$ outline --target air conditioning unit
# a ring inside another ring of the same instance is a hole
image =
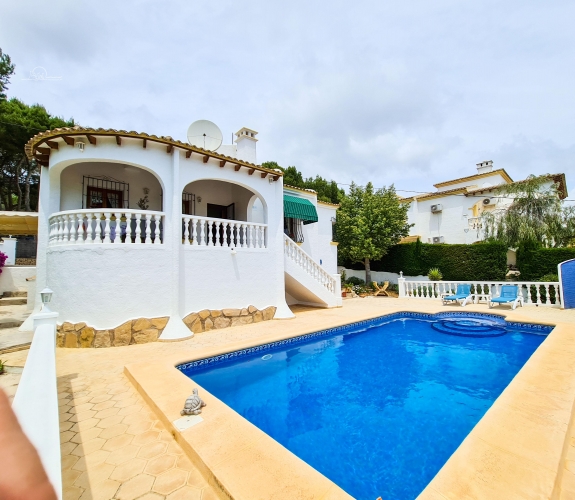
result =
[[[433,204],[435,205],[431,205],[431,212],[434,213],[442,212],[442,205],[440,204]]]
[[[444,243],[444,237],[442,236],[437,236],[432,238],[432,243],[435,244],[439,244]]]
[[[484,200],[483,198],[482,204],[485,206],[495,204],[495,200],[490,198],[485,198]]]

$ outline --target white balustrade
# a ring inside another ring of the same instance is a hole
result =
[[[336,279],[327,272],[310,256],[303,250],[292,240],[288,236],[284,235],[284,251],[285,255],[309,275],[332,293],[335,294],[340,294],[341,292],[336,285],[337,284]]]
[[[201,246],[234,248],[239,250],[244,249],[262,249],[267,248],[267,225],[265,224],[189,215],[184,215],[182,218],[182,243],[187,246]]]
[[[487,302],[490,295],[494,297],[500,295],[502,285],[511,285],[518,286],[523,297],[524,305],[529,305],[559,307],[561,306],[561,300],[560,287],[558,282],[487,281],[404,281],[405,298],[413,298],[439,300],[443,295],[448,294],[455,293],[458,284],[468,284],[472,285],[471,291],[474,298],[474,303]]]
[[[124,209],[108,209],[104,211],[100,209],[83,209],[54,213],[49,219],[49,246],[61,245],[110,244],[163,244],[164,212]]]

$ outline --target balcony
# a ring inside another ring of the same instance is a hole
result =
[[[82,209],[54,213],[49,219],[49,237],[48,246],[71,245],[125,244],[144,245],[158,245],[163,244],[164,213],[155,211],[124,209]]]
[[[250,249],[263,249],[267,248],[267,224],[197,216],[184,215],[182,218],[182,243],[188,247],[220,247],[233,248],[237,250]]]

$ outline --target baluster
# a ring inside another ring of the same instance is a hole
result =
[[[552,285],[555,291],[555,304],[556,306],[560,306],[562,303],[562,299],[560,295],[560,288],[558,284],[554,284]]]
[[[531,285],[528,283],[521,283],[521,285],[519,285],[521,288],[521,292],[523,292],[523,287],[524,285],[527,290],[527,292],[525,302],[527,304],[532,304],[533,302],[531,299]]]
[[[189,228],[190,218],[188,217],[184,217],[184,226],[183,243],[184,245],[188,245],[190,243],[189,238]]]
[[[205,221],[200,219],[199,221],[198,238],[198,245],[205,245]]]
[[[135,213],[134,216],[135,223],[134,240],[134,244],[142,244],[141,237],[141,225],[142,221],[141,220],[142,214],[138,213]]]
[[[152,215],[147,213],[145,214],[144,215],[145,219],[144,220],[144,235],[145,239],[144,243],[147,244],[152,244],[151,231],[151,219]]]
[[[56,217],[52,217],[50,220],[50,240],[51,244],[55,244],[56,240]]]
[[[69,239],[71,244],[77,244],[78,232],[77,215],[78,214],[74,213],[69,215],[70,223],[70,234]]]
[[[150,233],[152,241],[152,244],[160,244],[159,218],[156,214],[152,214],[151,216],[150,223]]]
[[[241,229],[240,236],[241,234],[240,241],[240,247],[243,248],[245,247],[246,241],[246,224],[241,224]],[[287,245],[285,245],[285,246],[287,250]]]
[[[199,221],[195,218],[192,218],[191,225],[192,223],[191,230],[192,228],[191,236],[192,240],[191,244],[194,245],[198,245],[197,223]]]
[[[84,214],[79,214],[78,227],[78,234],[79,232],[78,238],[80,244],[85,244],[89,243],[88,238],[91,237],[91,232],[89,235],[88,217]]]
[[[233,244],[234,248],[236,248],[240,247],[241,241],[240,237],[241,231],[241,223],[237,222],[233,224]]]
[[[94,242],[97,243],[102,243],[102,238],[101,234],[102,232],[101,221],[102,217],[102,213],[96,212],[98,213],[95,213],[96,220],[95,221],[95,237]]]
[[[550,292],[549,287],[549,283],[548,285],[547,283],[543,285],[545,289],[545,293],[546,299],[545,303],[548,305],[552,304],[551,303]]]
[[[207,222],[206,220],[207,228],[207,246],[215,246],[215,243],[213,235],[213,229],[214,224],[213,221],[208,220]]]
[[[264,237],[263,228],[260,224],[260,226],[258,226],[259,244],[259,247],[257,248],[264,248]]]
[[[103,214],[105,219],[103,225],[103,243],[111,243],[110,234],[110,223],[111,213],[107,212]]]
[[[56,216],[56,244],[60,244],[61,239],[61,216]]]
[[[252,227],[253,227],[250,223],[247,227],[247,248],[252,248]]]
[[[232,227],[230,222],[226,222],[222,224],[221,223],[222,232],[221,245],[225,247],[233,247],[233,238]],[[228,229],[229,231],[229,240],[228,237]]]
[[[536,303],[539,305],[543,304],[542,303],[541,301],[540,286],[541,285],[537,284],[535,285],[536,289]]]

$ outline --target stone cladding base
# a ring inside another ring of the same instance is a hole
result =
[[[157,341],[168,321],[169,317],[161,317],[157,318],[141,318],[134,320],[130,320],[113,329],[103,330],[97,330],[89,326],[85,322],[75,323],[66,322],[57,327],[57,347],[74,348],[99,348],[123,346],[153,342]],[[183,321],[193,333],[197,333],[234,326],[261,322],[273,319],[276,309],[273,305],[262,310],[250,305],[246,308],[240,309],[204,310],[186,316]]]
[[[97,330],[89,326],[84,322],[74,324],[66,322],[57,327],[57,339],[56,343],[57,347],[76,348],[98,348],[124,346],[135,344],[141,344],[157,341],[168,321],[169,317],[150,318],[142,318],[127,321],[118,327],[113,329],[103,330]]]
[[[215,329],[221,329],[233,326],[244,325],[273,319],[277,307],[271,306],[261,310],[251,305],[246,308],[240,309],[204,310],[192,313],[188,315],[184,318],[184,322],[193,333],[198,333],[208,331]]]

